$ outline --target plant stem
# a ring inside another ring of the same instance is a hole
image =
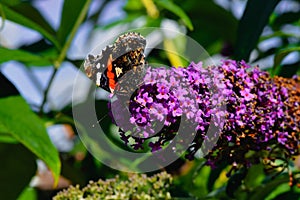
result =
[[[41,106],[40,104],[39,114],[41,115],[43,112],[45,104],[47,101],[47,97],[49,92],[55,76],[58,70],[57,68],[54,68],[54,70],[51,76],[47,87],[44,92],[43,97],[44,97]]]
[[[84,20],[85,17],[88,11],[89,6],[91,2],[91,0],[87,0],[76,21],[72,29],[68,38],[63,46],[61,51],[59,55],[53,64],[54,68],[53,74],[52,74],[49,82],[47,87],[44,92],[44,96],[43,101],[40,107],[40,114],[44,113],[43,112],[44,106],[47,100],[48,93],[53,82],[55,76],[59,68],[64,60],[65,60],[67,52],[72,42],[74,37],[78,30],[78,29]]]
[[[71,31],[69,36],[62,49],[59,56],[58,57],[55,61],[54,64],[54,66],[56,69],[60,67],[61,64],[64,60],[66,56],[68,50],[78,29],[82,23],[88,11],[89,6],[91,2],[91,0],[87,0],[76,21]]]

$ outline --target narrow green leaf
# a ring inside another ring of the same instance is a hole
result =
[[[23,98],[19,96],[13,96],[9,97],[0,99],[0,127],[13,136],[17,140],[21,143],[31,151],[38,157],[45,162],[52,172],[56,181],[57,181],[60,173],[60,162],[57,150],[52,143],[49,138],[44,125],[42,121],[32,112],[27,104]]]
[[[238,33],[237,38],[235,50],[235,59],[239,60],[243,59],[248,61],[251,52],[255,47],[262,32],[264,27],[265,27],[269,20],[269,18],[274,9],[280,0],[263,0],[265,1],[257,0],[248,0],[247,3],[246,8],[242,17],[239,23],[237,33]]]
[[[71,31],[75,24],[80,14],[82,9],[83,9],[86,2],[86,0],[75,0],[77,1],[71,0],[65,0],[64,3],[62,12],[61,17],[61,21],[60,26],[57,32],[57,35],[58,39],[62,45],[64,44]]]
[[[23,26],[25,26],[29,28],[37,31],[40,33],[50,41],[56,46],[56,48],[60,49],[60,46],[55,36],[55,32],[54,31],[51,27],[44,19],[40,18],[41,16],[33,7],[25,6],[24,7],[24,11],[22,6],[18,5],[14,7],[9,7],[5,5],[0,3],[0,6],[2,6],[2,9],[0,9],[0,16],[4,15],[7,19],[12,21]],[[33,14],[31,17],[31,12],[33,12]],[[35,18],[39,18],[40,19],[35,19]]]
[[[0,63],[1,63],[13,60],[15,61],[19,61],[24,63],[38,66],[43,65],[50,65],[51,63],[50,61],[43,57],[35,54],[30,53],[26,51],[14,49],[9,49],[1,47],[0,48],[0,55],[1,55],[0,59]]]
[[[298,46],[294,47],[289,47],[281,50],[275,55],[274,60],[274,66],[276,66],[280,65],[283,59],[289,54],[295,51],[300,51],[300,47]]]
[[[289,47],[281,50],[275,55],[274,60],[274,66],[272,71],[272,75],[278,74],[280,71],[281,67],[281,63],[286,56],[295,51],[300,51],[300,47],[298,46],[294,47]]]
[[[272,180],[268,183],[260,186],[253,190],[249,196],[249,200],[253,200],[264,199],[274,190],[280,185],[284,183],[287,184],[288,184],[289,180],[289,177],[287,176],[283,176],[285,177],[282,177]]]
[[[178,16],[191,31],[194,29],[193,26],[193,25],[189,17],[188,16],[181,7],[178,6],[171,1],[167,0],[155,0],[155,3],[159,6],[168,10]]]
[[[293,37],[297,39],[300,39],[300,35],[296,33],[288,33],[280,31],[276,31],[268,35],[262,36],[259,38],[259,42],[260,42],[270,39],[270,38],[279,37],[282,39],[292,38]]]
[[[36,159],[33,153],[31,152],[21,144],[10,144],[0,143],[0,155],[1,159],[0,172],[0,195],[1,199],[16,199],[21,193],[29,184],[30,181],[36,172]]]
[[[283,77],[288,77],[286,78],[294,76],[300,69],[300,60],[297,61],[291,64],[287,64],[281,65],[280,69],[281,69],[279,73],[275,75],[277,75]]]
[[[296,11],[298,12],[290,12],[284,13],[280,15],[279,16],[275,15],[276,18],[275,18],[273,23],[271,24],[273,28],[279,30],[281,26],[285,25],[286,24],[290,24],[297,23],[299,21],[300,11]]]

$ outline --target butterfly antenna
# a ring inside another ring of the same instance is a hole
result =
[[[104,118],[108,116],[108,113],[107,113],[99,119],[96,123],[99,124]],[[92,127],[95,127],[95,124],[93,124]]]

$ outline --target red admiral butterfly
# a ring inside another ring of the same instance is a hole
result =
[[[136,90],[137,86],[141,84],[145,71],[145,60],[144,51],[146,44],[145,38],[138,33],[130,32],[118,37],[114,44],[106,46],[99,55],[88,55],[85,61],[84,66],[85,72],[88,77],[96,83],[96,85],[114,94],[127,95]]]

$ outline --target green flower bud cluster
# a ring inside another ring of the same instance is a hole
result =
[[[117,200],[164,200],[171,199],[171,196],[168,190],[172,182],[172,176],[164,172],[162,172],[149,177],[145,174],[129,174],[127,180],[121,180],[118,175],[112,179],[108,179],[105,181],[100,179],[96,182],[91,181],[88,185],[80,189],[79,185],[71,186],[67,189],[60,192],[52,199],[57,200],[90,200],[94,199]]]

